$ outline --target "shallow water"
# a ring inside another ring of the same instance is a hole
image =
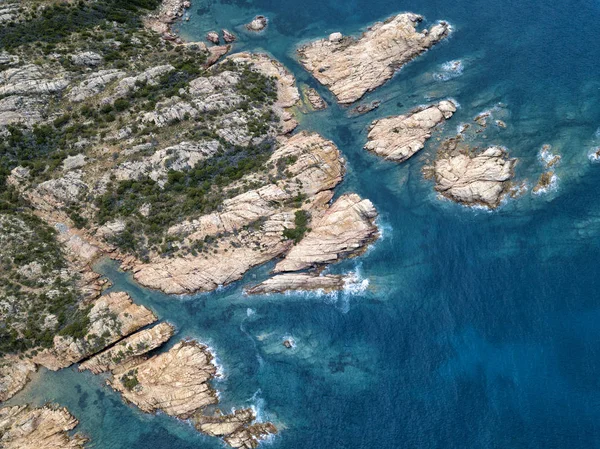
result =
[[[142,289],[110,262],[99,267],[115,285],[177,326],[177,337],[195,337],[215,348],[225,376],[216,383],[224,408],[255,405],[263,419],[273,420],[283,431],[268,443],[275,448],[583,448],[600,447],[600,269],[600,164],[593,164],[587,156],[600,142],[600,76],[596,27],[600,20],[600,4],[596,1],[490,1],[390,0],[218,1],[194,0],[189,22],[180,24],[183,36],[199,41],[211,29],[229,28],[240,36],[236,50],[267,50],[292,70],[299,81],[317,87],[331,105],[330,109],[301,117],[301,129],[316,130],[339,145],[347,161],[348,175],[338,192],[354,191],[372,200],[378,209],[383,236],[364,256],[331,268],[334,273],[357,269],[370,286],[366,291],[331,296],[299,294],[249,298],[240,293],[244,284],[265,278],[269,265],[250,272],[244,281],[212,294],[182,299]],[[510,200],[495,212],[467,209],[438,198],[419,172],[433,148],[429,147],[402,166],[382,161],[362,150],[366,126],[373,119],[410,110],[413,106],[450,96],[461,106],[439,135],[452,135],[458,126],[486,109],[508,124],[504,131],[490,124],[479,144],[503,144],[518,161],[517,180],[534,185],[543,170],[538,154],[543,144],[550,144],[563,159],[556,169],[557,186],[548,193]],[[357,32],[376,20],[407,10],[423,14],[429,24],[444,18],[455,27],[452,37],[404,68],[393,80],[364,99],[384,101],[378,111],[353,119],[293,59],[298,43],[336,31]],[[81,422],[79,429],[92,437],[92,448],[217,448],[223,443],[195,433],[189,425],[161,415],[146,415],[126,404],[104,384],[103,377],[68,369],[58,373],[42,372],[12,403],[54,401],[67,406]],[[252,37],[240,27],[258,13],[268,16],[271,24],[265,33]],[[461,75],[442,82],[444,62],[462,60]],[[285,336],[293,336],[297,347],[288,351],[281,344]]]

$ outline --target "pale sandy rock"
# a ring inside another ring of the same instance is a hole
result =
[[[283,207],[285,202],[301,193],[311,200],[306,206],[317,211],[324,208],[331,197],[331,191],[342,179],[344,171],[343,162],[336,146],[315,133],[302,132],[290,138],[276,150],[267,164],[277,165],[277,160],[291,158],[296,161],[287,168],[291,175],[291,179],[246,192],[224,202],[221,211],[206,215],[196,220],[187,221],[171,228],[168,233],[188,235],[188,241],[192,242],[222,233],[233,233],[221,243],[217,254],[212,253],[172,258],[154,258],[150,263],[133,266],[135,280],[146,286],[171,294],[181,294],[213,290],[218,287],[238,280],[251,268],[280,256],[290,248],[290,242],[282,239],[283,229],[293,227],[294,211],[293,207]],[[257,230],[243,229],[259,220],[263,220]]]
[[[303,90],[304,95],[306,99],[310,105],[312,109],[317,110],[322,110],[327,108],[327,104],[315,89],[306,86]]]
[[[67,172],[63,177],[46,181],[40,184],[37,189],[41,196],[49,196],[53,199],[50,201],[56,204],[69,204],[77,202],[84,194],[88,192],[89,188],[83,179],[83,173],[80,169]]]
[[[182,101],[178,97],[174,97],[156,105],[156,110],[151,112],[145,113],[142,118],[142,123],[153,123],[159,127],[164,127],[174,122],[181,121],[188,119],[194,119],[198,117],[199,111],[186,101]]]
[[[183,16],[185,9],[191,7],[191,2],[187,0],[163,0],[157,12],[148,15],[144,21],[146,27],[160,34],[163,34],[163,37],[167,38],[171,36],[170,31],[171,33],[170,27],[175,21]]]
[[[73,102],[81,102],[98,94],[102,93],[109,84],[126,76],[125,72],[115,69],[109,69],[107,70],[101,70],[90,74],[82,81],[78,84],[72,87],[68,94],[69,100]]]
[[[218,412],[211,416],[206,416],[198,414],[191,421],[198,430],[210,436],[222,437],[230,447],[251,449],[257,447],[260,441],[269,435],[277,433],[277,430],[272,423],[255,423],[256,415],[252,409],[241,409],[227,415]]]
[[[229,44],[230,43],[234,42],[237,39],[235,35],[226,29],[223,29],[222,32],[224,41]]]
[[[341,39],[336,36],[312,42],[298,49],[301,64],[320,82],[332,91],[341,104],[351,103],[361,98],[364,94],[373,90],[382,85],[392,77],[396,71],[408,62],[446,37],[450,32],[449,24],[441,22],[422,32],[416,30],[417,23],[422,20],[421,16],[410,13],[404,13],[372,25],[359,39],[348,37]]]
[[[139,331],[122,340],[108,349],[94,356],[83,363],[79,367],[80,371],[88,369],[95,374],[115,369],[118,365],[128,363],[134,358],[149,352],[161,346],[169,340],[174,333],[174,328],[171,324],[163,322],[158,324],[153,327]]]
[[[216,45],[219,45],[220,43],[220,38],[218,33],[214,31],[209,31],[211,32],[207,33],[206,38],[208,41]]]
[[[374,222],[377,215],[376,209],[369,200],[364,200],[355,194],[346,194],[339,197],[320,219],[311,222],[311,229],[301,241],[291,249],[284,259],[277,264],[274,269],[274,273],[296,271],[337,262],[344,258],[354,256],[365,250],[368,244],[378,237],[378,229]]]
[[[221,46],[212,46],[208,48],[209,56],[205,64],[205,67],[210,67],[216,63],[219,59],[227,54],[231,49],[231,45],[225,45]]]
[[[0,96],[17,95],[33,95],[48,94],[60,92],[66,88],[69,84],[69,80],[64,75],[64,73],[56,73],[54,78],[49,78],[47,74],[38,66],[33,64],[27,64],[22,66],[8,69],[0,73]]]
[[[25,359],[21,359],[17,356],[13,355],[7,355],[0,358],[0,402],[8,400],[23,388],[27,383],[31,374],[36,371],[36,366],[32,361]]]
[[[68,156],[63,162],[63,170],[68,171],[83,167],[87,164],[86,157],[85,155],[81,153],[73,156]]]
[[[402,162],[408,159],[424,147],[425,142],[431,137],[433,129],[451,117],[456,110],[456,105],[451,101],[445,100],[435,104],[418,109],[408,114],[376,120],[370,125],[367,142],[364,148],[386,159],[398,162]]]
[[[55,336],[53,348],[41,351],[33,358],[34,362],[52,370],[57,370],[71,365],[102,350],[108,346],[131,334],[141,328],[156,321],[156,316],[144,306],[134,304],[131,298],[125,292],[115,292],[101,297],[96,300],[88,315],[91,324],[85,337],[80,339],[74,339],[68,336]]]
[[[266,28],[268,24],[268,20],[265,16],[259,15],[257,15],[251,22],[246,25],[246,27],[249,31],[258,32],[262,31]]]
[[[0,99],[0,127],[4,127],[13,124],[21,124],[30,127],[42,121],[46,103],[43,98],[20,95],[11,95],[4,98]]]
[[[133,403],[143,411],[149,413],[161,411],[171,416],[187,419],[196,411],[218,402],[217,394],[209,383],[216,376],[216,368],[213,362],[213,357],[207,347],[192,341],[188,342],[184,341],[175,345],[168,351],[147,359],[138,359],[115,369],[109,383],[114,389],[120,392],[127,401]],[[126,379],[135,379],[138,381],[128,384]]]
[[[74,65],[83,66],[95,67],[103,62],[103,58],[100,54],[90,51],[82,52],[70,56],[71,61]]]
[[[260,295],[278,293],[284,293],[290,291],[321,291],[327,293],[342,290],[353,277],[340,275],[320,275],[312,273],[285,273],[273,277],[255,286],[245,289],[245,292],[251,295]]]
[[[27,406],[14,406],[0,409],[0,447],[4,449],[82,449],[87,441],[85,437],[78,434],[71,436],[68,432],[72,430],[78,425],[78,421],[64,408],[46,406],[38,408],[31,408]]]
[[[435,189],[444,196],[454,201],[467,205],[481,205],[491,208],[497,207],[510,188],[510,181],[514,174],[515,159],[509,159],[505,149],[498,147],[490,147],[484,151],[476,154],[458,151],[444,152],[438,156],[434,163],[433,168],[435,183]]]
[[[157,84],[160,77],[175,70],[174,66],[168,65],[157,66],[149,68],[137,75],[121,79],[115,88],[114,92],[110,97],[103,100],[103,103],[108,103],[112,102],[118,98],[126,97],[130,92],[134,92],[138,90],[140,85],[146,83],[152,86]]]
[[[197,163],[214,155],[218,150],[220,145],[218,141],[212,140],[192,142],[185,141],[173,146],[158,150],[149,158],[137,161],[131,161],[125,162],[116,167],[112,173],[118,181],[134,179],[140,179],[147,176],[156,181],[161,185],[164,185],[169,170],[181,171],[193,168]]]

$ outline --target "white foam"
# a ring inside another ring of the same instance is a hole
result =
[[[251,308],[247,308],[246,313],[248,318],[249,317],[250,317],[256,314],[255,310]]]
[[[462,60],[452,60],[446,62],[442,64],[440,68],[440,72],[434,73],[433,78],[439,81],[447,81],[458,77],[462,75],[464,70],[464,65]]]
[[[559,180],[558,176],[554,173],[553,172],[549,185],[545,187],[541,188],[536,191],[532,190],[532,194],[537,196],[548,193],[548,192],[552,191],[556,191],[558,188],[558,184]]]
[[[597,147],[593,149],[592,150],[588,155],[588,158],[591,162],[596,163],[600,162],[600,147]]]

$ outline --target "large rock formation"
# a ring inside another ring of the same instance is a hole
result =
[[[443,196],[465,205],[481,205],[492,209],[497,207],[506,194],[510,191],[511,185],[510,181],[514,174],[515,159],[510,159],[505,149],[495,146],[490,147],[483,151],[478,152],[466,147],[457,146],[457,139],[449,139],[440,150],[432,167],[425,168],[435,178],[435,189]]]
[[[82,449],[88,439],[78,434],[70,436],[68,432],[72,430],[78,425],[78,421],[70,414],[66,408],[55,408],[48,406],[37,408],[30,408],[26,405],[0,408],[0,447],[4,449]]]
[[[341,259],[359,254],[366,249],[368,243],[377,238],[378,229],[374,222],[378,212],[370,201],[361,199],[357,194],[345,194],[336,200],[320,219],[314,220],[311,225],[311,229],[303,239],[289,251],[285,258],[276,265],[274,273],[302,270],[337,262]]]
[[[221,211],[206,215],[196,220],[188,221],[171,228],[170,233],[187,236],[187,242],[201,241],[220,234],[228,236],[221,239],[217,251],[202,255],[173,258],[157,258],[146,264],[136,264],[133,268],[135,279],[142,284],[172,294],[180,294],[211,290],[240,279],[248,269],[282,255],[290,248],[292,242],[282,239],[284,228],[293,226],[295,208],[289,202],[300,195],[308,201],[303,206],[315,211],[322,210],[331,198],[333,189],[341,180],[344,172],[343,161],[336,146],[318,135],[302,132],[288,139],[271,157],[267,165],[277,166],[279,161],[285,160],[292,162],[287,168],[290,176],[273,184],[246,192],[224,202]]]
[[[68,336],[55,335],[53,348],[42,351],[32,358],[34,362],[52,370],[56,370],[67,367],[102,350],[109,345],[156,321],[156,316],[146,307],[134,304],[131,298],[125,292],[117,292],[100,297],[93,305],[88,314],[90,325],[85,337],[78,339]]]
[[[26,359],[22,359],[14,355],[8,355],[0,358],[0,402],[6,401],[22,389],[27,383],[31,374],[36,371],[36,365],[31,361]]]
[[[120,392],[127,401],[133,403],[143,411],[149,413],[161,411],[171,416],[187,419],[196,411],[218,402],[216,391],[208,383],[216,376],[216,367],[213,361],[213,357],[207,347],[192,341],[188,342],[182,341],[168,351],[147,359],[139,358],[130,361],[113,369],[113,377],[109,381],[110,385],[116,390]]]
[[[365,149],[394,162],[403,162],[412,156],[424,147],[425,142],[429,139],[434,128],[451,117],[456,110],[456,105],[451,101],[445,100],[435,104],[418,109],[408,114],[376,120],[371,124]]]
[[[390,79],[399,68],[450,34],[450,25],[443,21],[420,33],[416,29],[417,24],[423,17],[410,13],[405,13],[390,18],[384,22],[379,22],[370,27],[360,38],[342,37],[340,33],[334,33],[327,39],[322,39],[303,46],[298,51],[302,65],[320,82],[332,91],[340,103],[347,104],[358,100],[366,93],[375,89]]]
[[[136,357],[147,353],[161,346],[169,340],[174,333],[174,328],[171,324],[163,322],[158,324],[152,328],[144,329],[127,337],[108,349],[87,360],[78,367],[80,371],[88,369],[96,374],[114,369],[119,365],[126,364]]]
[[[256,416],[252,409],[240,409],[228,415],[223,415],[219,410],[213,416],[197,415],[191,421],[198,430],[208,435],[213,436],[222,437],[227,444],[234,448],[252,449],[257,447],[260,441],[269,435],[277,433],[276,427],[270,422],[255,422]]]
[[[284,293],[290,291],[321,291],[327,293],[341,290],[350,282],[355,280],[355,276],[329,275],[321,275],[313,273],[283,273],[285,274],[276,275],[259,284],[249,288],[245,289],[246,293],[252,295],[260,295],[278,293]]]

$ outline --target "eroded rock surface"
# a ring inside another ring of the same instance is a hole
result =
[[[372,25],[360,38],[344,37],[335,32],[328,38],[319,40],[301,47],[298,51],[302,65],[320,82],[332,91],[340,103],[347,104],[358,100],[366,93],[376,89],[390,79],[399,68],[446,37],[450,32],[450,25],[445,22],[441,22],[422,32],[416,30],[417,23],[423,20],[421,16],[410,13],[404,13]]]
[[[278,293],[284,293],[290,291],[322,291],[326,293],[342,290],[346,284],[354,279],[352,276],[334,275],[320,275],[312,273],[287,273],[276,275],[259,284],[249,288],[245,289],[245,292],[251,295],[258,295]]]
[[[78,339],[68,336],[55,335],[53,348],[42,351],[33,358],[34,362],[52,370],[57,370],[66,367],[100,351],[109,345],[118,341],[122,338],[131,334],[141,328],[156,321],[156,316],[144,306],[134,304],[131,298],[125,292],[117,292],[100,297],[93,305],[88,314],[90,324],[89,329],[85,337]]]
[[[21,359],[17,356],[13,355],[6,355],[0,359],[0,402],[8,400],[23,388],[27,383],[31,374],[36,371],[36,366],[32,361],[25,359]]]
[[[467,205],[481,205],[492,209],[498,206],[511,187],[510,181],[513,177],[516,159],[510,159],[506,150],[495,145],[479,152],[467,148],[456,146],[456,141],[452,141],[441,148],[436,159],[430,168],[435,181],[435,189],[442,195],[456,202]]]
[[[31,408],[27,406],[15,406],[11,407],[0,408],[0,446],[4,449],[82,449],[88,439],[78,434],[70,436],[68,432],[72,430],[78,425],[78,421],[70,414],[66,408],[56,408],[48,406],[37,408]]]
[[[338,198],[322,217],[311,224],[311,229],[301,241],[291,249],[284,259],[277,264],[274,273],[296,271],[336,262],[344,258],[358,254],[366,248],[367,244],[377,238],[378,229],[374,222],[378,212],[370,201],[361,199],[357,194],[346,194]]]
[[[304,206],[315,211],[323,210],[332,195],[331,191],[342,179],[344,171],[343,162],[337,147],[317,134],[303,132],[292,137],[272,155],[269,164],[277,165],[277,160],[294,160],[287,168],[291,175],[288,179],[244,193],[224,202],[222,210],[176,226],[170,229],[171,234],[187,235],[187,242],[200,241],[219,234],[229,234],[219,244],[219,252],[179,258],[157,258],[146,264],[138,264],[133,267],[134,276],[138,282],[149,287],[159,289],[170,294],[180,294],[211,290],[240,279],[248,269],[284,254],[290,247],[292,242],[282,239],[282,233],[285,228],[293,227],[294,207],[285,204],[300,194],[309,201]]]
[[[257,447],[260,441],[269,435],[277,433],[276,427],[271,423],[253,422],[257,419],[253,409],[241,409],[227,415],[218,412],[211,416],[199,415],[195,416],[192,420],[195,427],[202,432],[211,436],[222,437],[231,447],[236,448],[252,449]]]
[[[153,350],[161,346],[169,340],[174,333],[174,328],[171,324],[162,322],[151,328],[144,329],[129,336],[108,349],[100,353],[89,359],[80,365],[79,370],[89,370],[96,374],[114,369],[121,364],[125,364],[137,357]]]
[[[365,148],[386,159],[398,162],[402,162],[408,159],[424,147],[425,142],[431,137],[433,129],[451,117],[456,110],[456,105],[451,101],[445,100],[436,104],[418,109],[408,114],[376,120],[371,125],[369,129],[368,138]]]
[[[120,392],[127,401],[132,403],[145,412],[149,413],[161,411],[169,415],[185,419],[189,418],[194,412],[207,406],[218,402],[216,391],[209,384],[216,374],[216,368],[213,362],[213,357],[207,347],[195,342],[183,342],[177,344],[167,352],[146,359],[142,358],[133,360],[113,370],[114,377],[108,382],[114,389]]]

